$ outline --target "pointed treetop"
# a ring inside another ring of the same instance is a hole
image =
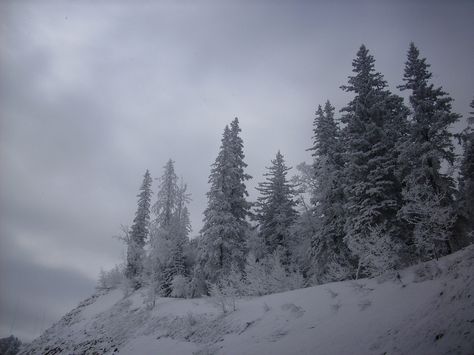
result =
[[[397,87],[401,90],[408,90],[406,89],[415,90],[421,86],[419,85],[424,86],[428,85],[428,80],[432,77],[432,73],[429,71],[430,65],[426,62],[426,58],[420,58],[420,53],[418,49],[413,42],[411,42],[409,48],[407,56],[407,60],[405,63],[405,68],[403,80],[406,83]]]
[[[352,91],[356,93],[365,95],[375,88],[378,89],[384,89],[387,85],[381,73],[375,71],[375,59],[369,52],[365,45],[361,45],[355,58],[352,63],[353,71],[356,75],[348,77],[348,84],[340,87],[345,91],[350,92]]]

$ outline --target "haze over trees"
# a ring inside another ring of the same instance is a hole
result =
[[[224,299],[247,295],[260,295],[328,282],[374,276],[451,253],[473,242],[474,232],[474,137],[471,125],[458,136],[463,149],[462,156],[456,157],[454,136],[450,129],[461,117],[452,110],[452,97],[431,82],[430,66],[412,42],[408,51],[404,74],[398,88],[408,94],[408,102],[390,89],[382,74],[377,71],[375,58],[363,44],[352,63],[352,73],[341,89],[352,95],[352,99],[338,111],[329,100],[316,107],[312,136],[308,133],[308,145],[314,159],[310,165],[300,165],[297,177],[290,177],[291,168],[286,165],[283,153],[278,151],[257,187],[258,197],[256,201],[249,201],[246,183],[251,178],[247,173],[241,129],[237,117],[224,128],[219,150],[210,171],[208,201],[203,220],[204,224],[197,238],[189,240],[191,228],[187,206],[190,200],[186,184],[178,179],[172,159],[167,162],[160,177],[154,204],[150,208],[152,179],[147,169],[139,192],[136,216],[128,233],[125,275],[134,288],[145,287],[149,292],[151,306],[157,296],[192,297],[208,294]],[[455,170],[457,160],[459,164],[458,179]],[[107,277],[102,275],[104,285]]]

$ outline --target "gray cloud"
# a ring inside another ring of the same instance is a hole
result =
[[[76,303],[90,290],[90,283],[102,266],[107,268],[120,261],[123,247],[110,237],[118,232],[121,223],[130,223],[135,209],[135,197],[143,172],[148,167],[156,178],[167,159],[174,158],[178,172],[188,183],[193,196],[191,211],[195,234],[200,228],[210,165],[216,156],[223,128],[235,115],[240,118],[249,172],[254,178],[249,184],[251,198],[255,197],[254,187],[277,150],[281,149],[291,166],[308,159],[313,113],[317,105],[329,99],[340,109],[350,97],[339,89],[351,73],[351,62],[360,44],[365,43],[375,56],[377,69],[383,73],[393,89],[400,84],[408,43],[413,40],[432,65],[435,80],[456,98],[455,109],[465,115],[474,92],[472,74],[474,25],[472,19],[474,4],[468,1],[333,1],[174,2],[115,2],[3,1],[0,6],[0,257],[5,266],[0,272],[2,286],[2,324],[7,324],[15,306],[4,289],[25,296],[41,288],[33,281],[27,290],[18,276],[49,280],[50,287],[59,287],[56,297]],[[27,302],[22,309],[24,319],[35,317],[39,309],[56,310],[48,301],[49,293]],[[15,331],[29,337],[36,331],[23,325]],[[0,336],[7,335],[9,329],[2,325]]]
[[[0,280],[0,331],[2,335],[12,333],[24,340],[28,341],[35,337],[63,315],[77,305],[78,299],[84,298],[92,292],[95,284],[93,279],[85,277],[73,269],[65,267],[57,268],[45,266],[32,260],[31,255],[20,247],[10,245],[3,239],[2,248],[7,248],[9,253],[2,253],[0,264],[2,272]]]

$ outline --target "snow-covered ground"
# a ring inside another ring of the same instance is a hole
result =
[[[273,354],[474,354],[474,245],[452,255],[403,270],[399,275],[393,273],[377,278],[333,283],[271,295],[237,300],[237,311],[225,314],[209,299],[186,299],[160,298],[152,311],[146,307],[143,295],[138,291],[125,297],[121,290],[98,293],[86,300],[23,350],[22,354],[176,354]]]

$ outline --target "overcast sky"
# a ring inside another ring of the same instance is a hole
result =
[[[224,126],[237,116],[240,120],[249,172],[254,178],[248,185],[251,198],[256,197],[253,188],[279,148],[292,166],[311,158],[305,150],[311,143],[311,126],[315,108],[329,98],[338,110],[351,98],[339,89],[351,73],[351,63],[359,46],[364,42],[376,59],[377,70],[381,71],[393,89],[400,84],[408,43],[413,40],[432,65],[434,80],[454,97],[456,111],[466,115],[474,92],[474,1],[225,1],[207,2],[197,1],[76,1],[0,1],[0,336],[15,334],[23,339],[31,339],[92,292],[101,266],[107,269],[121,262],[124,247],[111,236],[119,233],[121,224],[130,224],[136,207],[136,196],[145,168],[156,178],[168,158],[175,159],[177,172],[188,183],[193,199],[190,207],[195,235],[201,224],[210,165],[216,156]]]

